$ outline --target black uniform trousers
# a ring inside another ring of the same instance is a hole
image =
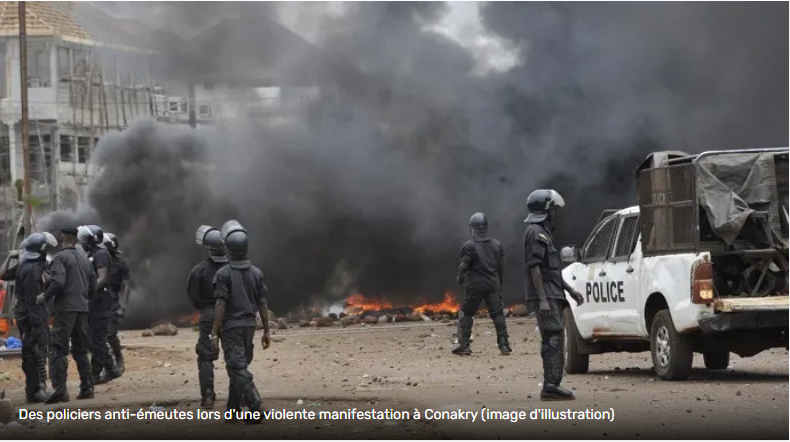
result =
[[[77,366],[81,383],[79,389],[84,390],[92,388],[91,369],[88,354],[90,343],[87,312],[56,312],[50,348],[50,374],[54,388],[65,390],[67,381],[68,365],[67,357],[70,352]],[[71,344],[71,351],[68,350]]]
[[[49,336],[49,329],[46,319],[36,326],[32,324],[27,316],[16,315],[16,322],[22,339],[22,369],[25,376],[25,388],[26,394],[30,395],[34,394],[41,389],[47,389],[45,384],[47,377],[46,365],[47,361],[46,354],[48,350]]]
[[[119,366],[123,358],[120,340],[118,336],[120,318],[118,315],[120,308],[120,303],[117,294],[113,294],[113,301],[112,308],[108,324],[107,341],[110,350],[113,354],[108,354],[104,366],[108,371],[117,369],[116,362]],[[113,361],[114,357],[115,364]]]
[[[197,355],[199,383],[201,394],[204,398],[210,392],[214,392],[214,361],[219,360],[219,352],[214,350],[210,340],[210,336],[212,332],[215,311],[213,306],[201,310],[198,325],[199,331],[199,335],[195,350]]]
[[[562,381],[564,365],[563,343],[562,300],[554,298],[546,298],[551,309],[549,314],[543,314],[540,310],[540,300],[530,300],[527,302],[529,311],[535,313],[539,330],[541,335],[541,356],[543,361],[544,371],[544,385],[549,385],[558,386]]]
[[[91,369],[93,376],[98,377],[108,362],[112,364],[108,349],[108,337],[112,313],[112,304],[110,299],[104,299],[99,302],[93,303],[90,307],[89,315],[88,319],[90,328],[90,349],[92,353],[91,362]],[[96,296],[110,297],[109,291],[104,291],[96,294]]]
[[[490,317],[494,323],[498,337],[502,337],[507,336],[507,332],[504,311],[504,305],[500,291],[482,291],[469,288],[465,288],[464,301],[462,307],[463,315],[459,321],[459,343],[468,343],[471,336],[474,317],[481,303],[485,301]]]
[[[229,329],[222,330],[222,344],[226,366],[229,378],[229,392],[227,408],[237,410],[243,405],[249,407],[260,406],[260,397],[257,389],[253,381],[253,376],[247,368],[253,359],[253,341],[256,327],[236,327]]]

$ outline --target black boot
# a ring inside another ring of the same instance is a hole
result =
[[[116,357],[116,364],[119,375],[119,376],[124,374],[125,370],[124,359],[122,354],[117,354]]]
[[[468,356],[472,354],[472,351],[470,347],[470,343],[471,329],[459,328],[459,336],[458,338],[459,346],[451,351],[452,353],[460,356]],[[470,322],[470,318],[464,316],[463,320],[466,320]]]
[[[508,336],[505,334],[502,335],[498,336],[497,340],[498,342],[498,347],[502,355],[509,355],[513,352],[509,345]]]
[[[42,403],[46,402],[49,396],[48,392],[44,389],[40,389],[33,393],[26,393],[26,403],[30,404],[35,403]]]
[[[227,404],[227,411],[232,413],[230,418],[225,417],[225,424],[234,424],[240,421],[236,417],[236,412],[241,412],[241,400],[231,384],[229,390]]]
[[[76,399],[80,400],[92,399],[95,397],[93,388],[92,387],[90,388],[80,389],[80,392]]]
[[[468,356],[472,354],[472,350],[471,349],[468,341],[466,341],[459,339],[459,346],[452,350],[452,353],[461,356]]]
[[[252,412],[258,412],[259,414],[257,419],[253,418],[244,419],[246,424],[258,424],[262,423],[263,417],[262,400],[256,387],[253,384],[252,387],[248,394],[246,395],[245,400],[247,402],[249,411]]]
[[[561,401],[576,400],[575,396],[570,390],[566,389],[560,385],[562,380],[564,365],[564,356],[561,344],[561,337],[558,335],[552,335],[547,341],[542,350],[544,354],[544,385],[541,394],[541,400],[548,401]]]
[[[216,396],[213,390],[206,390],[202,395],[201,408],[209,409],[213,409]]]
[[[68,392],[64,386],[60,388],[56,388],[49,396],[46,400],[46,404],[63,403],[69,402],[70,398]]]

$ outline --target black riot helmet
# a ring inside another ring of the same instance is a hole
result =
[[[248,240],[247,233],[243,226],[236,220],[230,220],[221,227],[220,236],[228,257],[234,259],[246,259],[248,252]]]
[[[83,246],[87,250],[102,246],[103,244],[104,235],[102,229],[95,225],[90,225],[88,226],[80,226],[78,229],[78,240]]]
[[[227,260],[224,247],[221,236],[220,230],[207,225],[201,225],[196,232],[196,243],[203,246],[207,251],[211,259],[215,262],[226,262]]]
[[[528,217],[523,221],[526,223],[541,223],[550,218],[556,207],[564,207],[565,203],[561,195],[554,190],[548,189],[534,190],[528,197],[527,202]]]
[[[46,258],[46,253],[51,247],[47,237],[42,233],[33,233],[24,240],[22,244],[22,252],[20,257],[22,261],[26,261],[41,260]]]
[[[473,231],[484,231],[488,229],[488,222],[486,216],[482,212],[477,212],[471,216],[470,220],[470,224],[469,224]]]
[[[117,256],[122,255],[122,252],[119,247],[119,242],[117,238],[114,234],[110,233],[105,233],[103,243],[105,247],[112,255]]]

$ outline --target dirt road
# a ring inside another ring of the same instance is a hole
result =
[[[268,408],[314,412],[351,409],[372,410],[420,411],[420,419],[338,420],[271,420],[260,426],[228,425],[212,420],[143,420],[24,422],[19,427],[0,427],[0,438],[224,438],[561,438],[572,439],[623,438],[788,438],[788,351],[775,349],[746,360],[733,355],[730,369],[716,373],[698,368],[687,382],[662,382],[653,375],[649,353],[592,356],[589,374],[566,376],[564,384],[575,391],[578,401],[545,403],[538,400],[542,376],[538,334],[532,319],[511,319],[509,324],[514,354],[508,357],[498,355],[491,321],[476,320],[472,357],[459,357],[449,354],[454,327],[438,323],[413,323],[339,329],[293,329],[277,332],[271,349],[256,352],[251,371]],[[25,405],[19,359],[0,361],[0,386],[17,407],[44,411],[61,410],[146,410],[155,403],[171,410],[196,412],[199,402],[194,347],[196,332],[182,328],[177,336],[144,338],[139,331],[123,332],[128,368],[124,378],[96,388],[96,400],[76,401],[78,377],[71,361],[69,378],[72,402],[60,406]],[[528,417],[533,409],[614,411],[614,420],[533,420]],[[426,410],[478,412],[474,420],[426,419]],[[219,410],[224,412],[228,378],[221,360],[215,365]],[[480,421],[483,407],[489,410],[523,412],[520,421],[494,420]],[[699,356],[694,367],[703,367]]]

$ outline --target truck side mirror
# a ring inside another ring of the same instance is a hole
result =
[[[561,249],[560,253],[560,257],[563,262],[568,263],[573,263],[579,261],[579,254],[578,249],[574,246],[568,246]]]

